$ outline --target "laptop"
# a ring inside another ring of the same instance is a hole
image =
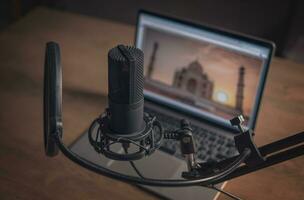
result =
[[[157,117],[166,130],[175,130],[179,128],[181,119],[188,119],[191,123],[196,144],[197,152],[196,157],[198,161],[219,161],[237,154],[233,138],[238,131],[230,126],[229,119],[241,114],[244,115],[246,128],[254,129],[256,122],[268,70],[275,48],[272,42],[267,41],[220,29],[188,22],[175,18],[144,11],[140,11],[137,18],[136,36],[135,45],[144,52],[145,98],[145,111]],[[179,142],[166,139],[160,149],[150,156],[135,162],[139,170],[144,176],[152,178],[181,178],[181,173],[187,170],[186,162],[180,152]],[[215,191],[200,187],[171,188],[153,187],[142,187],[166,199],[216,199],[218,195]],[[93,149],[87,149],[88,143],[86,133],[85,136],[71,146],[71,149],[81,155],[86,157],[99,164],[105,165],[111,169],[137,176],[128,162],[113,161],[97,155]],[[122,152],[122,147],[116,146],[117,150]]]

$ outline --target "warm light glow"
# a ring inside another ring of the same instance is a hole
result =
[[[228,97],[227,93],[223,92],[224,91],[220,91],[216,93],[216,100],[222,103],[227,103],[228,101]]]

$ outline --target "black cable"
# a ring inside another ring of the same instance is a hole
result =
[[[202,187],[204,187],[215,190],[231,198],[231,199],[238,200],[242,200],[242,199],[231,193],[225,191],[219,188],[218,188],[213,185],[207,186],[202,185]],[[129,161],[130,164],[138,176],[144,179],[146,178],[142,175],[142,174],[138,169],[133,161]],[[127,152],[128,154],[127,148],[124,148],[126,154]]]
[[[136,173],[137,175],[143,179],[146,179],[146,177],[142,175],[142,174],[138,169],[133,161],[129,161],[129,162],[133,169]],[[159,121],[154,121],[154,125],[158,127],[160,130],[160,132],[164,132],[163,131],[161,124],[160,125]],[[163,135],[162,133],[160,137],[162,138],[159,138],[157,144],[156,142],[156,146],[160,146],[161,144],[162,139]],[[123,147],[125,151],[126,154],[128,154],[128,152],[127,148]],[[154,137],[154,134],[151,135]]]
[[[235,200],[242,200],[242,199],[230,193],[225,191],[218,188],[213,185],[209,185],[211,186],[204,186],[202,187],[206,187],[217,191],[224,194],[229,197]]]
[[[129,161],[132,167],[138,175],[140,177],[143,179],[146,179],[141,173],[135,165],[135,164],[133,161]]]
[[[145,178],[138,169],[133,161],[129,161],[130,164],[132,168],[133,168],[137,175],[143,179],[145,179]],[[123,147],[124,150],[127,155],[128,153],[128,151],[126,147]]]
[[[242,200],[242,199],[231,193],[225,191],[221,189],[214,186],[215,185],[206,186],[202,185],[202,187],[204,187],[215,190],[231,198],[231,199],[238,200]],[[145,178],[142,174],[138,169],[133,161],[129,161],[130,164],[138,176],[142,178],[142,179],[146,179]],[[126,147],[123,147],[124,150],[127,155],[128,151]]]
[[[214,186],[215,185],[206,186],[202,185],[202,187],[206,187],[207,188],[212,189],[221,193],[231,198],[231,199],[238,200],[242,200],[242,199],[231,193],[225,191],[221,189]],[[138,169],[133,161],[129,161],[130,164],[138,176],[142,178],[142,179],[146,179],[145,178],[142,174]],[[123,147],[124,150],[126,154],[128,153],[128,149],[125,147]]]
[[[64,155],[74,162],[78,164],[87,169],[99,174],[115,179],[131,183],[146,185],[152,186],[169,187],[195,186],[196,185],[211,185],[214,181],[222,178],[228,175],[234,171],[237,167],[241,165],[244,161],[250,154],[250,149],[245,149],[235,161],[230,164],[222,170],[207,177],[195,179],[188,180],[176,179],[155,179],[147,178],[143,179],[138,177],[131,176],[119,173],[106,168],[96,164],[76,154],[66,147],[63,142],[61,137],[62,133],[54,133],[54,139],[60,149]]]
[[[225,191],[219,188],[218,188],[213,185],[207,186],[202,185],[202,187],[204,187],[215,190],[231,198],[231,199],[238,200],[242,200],[242,199],[231,193]],[[142,178],[142,179],[146,179],[145,178],[142,174],[138,169],[133,161],[129,161],[130,164],[138,176]],[[125,153],[128,153],[127,149],[125,148],[124,147]]]

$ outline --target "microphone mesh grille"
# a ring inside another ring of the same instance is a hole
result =
[[[134,65],[130,64],[126,58],[117,47],[110,50],[108,54],[108,63],[109,67],[108,72],[109,82],[108,87],[109,85],[109,95],[110,99],[117,103],[128,103],[130,104],[135,103],[143,99],[143,94],[144,80],[143,71],[144,57],[143,53],[140,49],[133,47],[129,46],[125,46],[126,50],[130,53],[131,57],[134,58]]]

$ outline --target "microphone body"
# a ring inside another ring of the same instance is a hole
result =
[[[143,89],[144,85],[143,66],[143,58],[144,60],[143,52],[138,48],[121,45],[118,46],[110,50],[108,54],[108,97],[109,107],[108,111],[109,121],[109,128],[116,134],[135,134],[144,130],[145,128],[145,123],[143,119],[144,107],[144,100]]]

